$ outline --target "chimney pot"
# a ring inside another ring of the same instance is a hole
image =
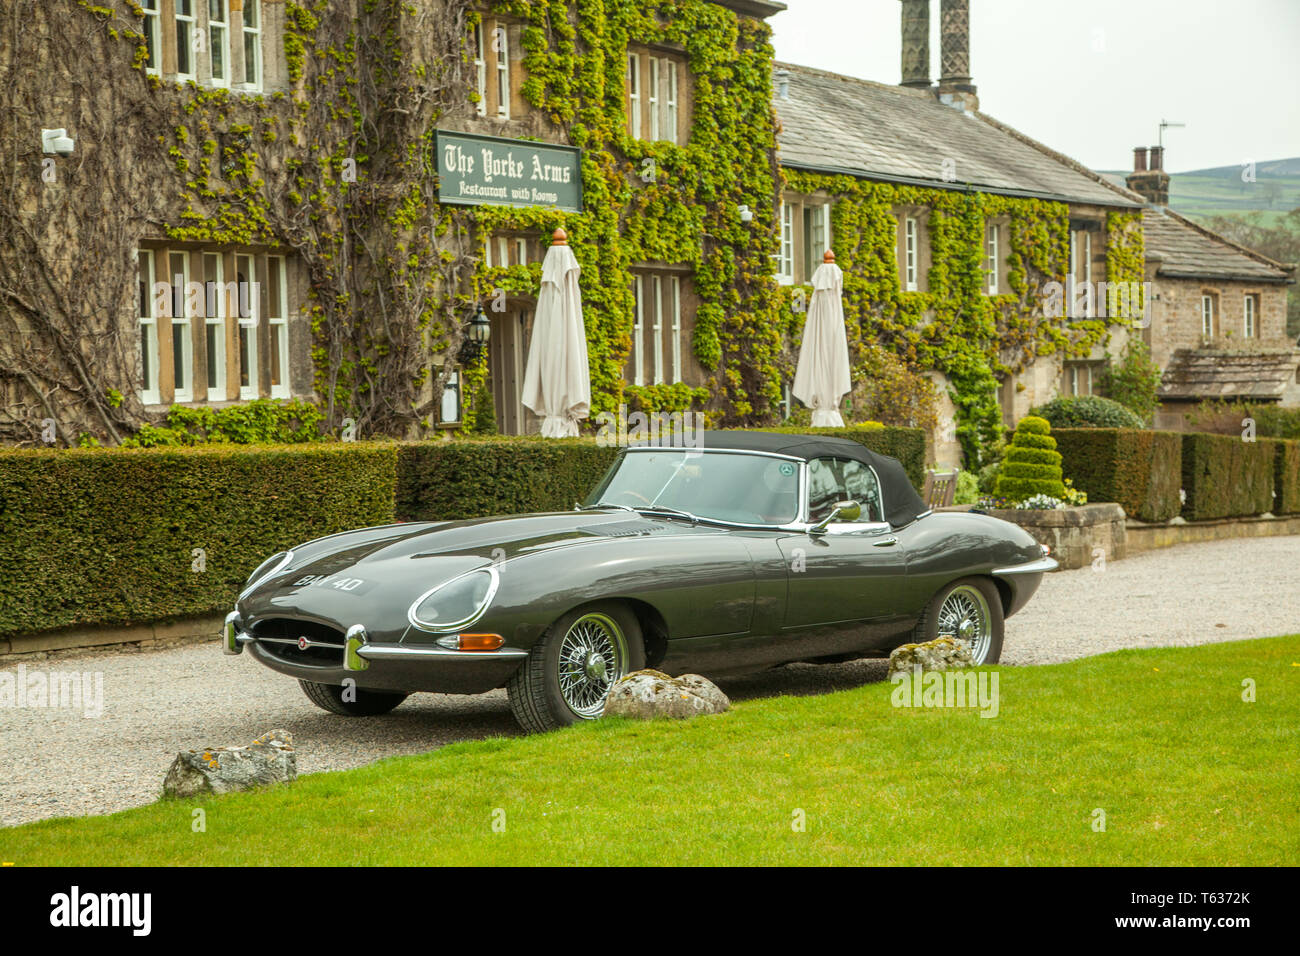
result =
[[[1147,170],[1147,147],[1134,147],[1133,172],[1142,172]]]
[[[1164,148],[1161,146],[1152,146],[1150,149],[1150,161],[1149,168],[1153,171],[1163,171],[1163,158]]]
[[[941,20],[941,73],[937,91],[941,101],[964,110],[978,110],[979,104],[976,89],[971,80],[969,28],[969,0],[941,0],[940,14]]]

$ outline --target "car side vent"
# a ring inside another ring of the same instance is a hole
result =
[[[673,532],[672,528],[662,524],[645,520],[629,520],[598,525],[579,527],[578,531],[591,535],[609,537],[629,537]]]

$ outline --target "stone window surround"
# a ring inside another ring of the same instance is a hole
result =
[[[896,253],[900,291],[905,292],[928,292],[928,275],[931,264],[931,252],[928,226],[931,210],[925,206],[902,205],[894,207],[893,213],[898,223]],[[914,281],[909,287],[908,274],[908,221],[914,222],[915,256],[914,269]]]
[[[624,97],[628,135],[638,140],[684,144],[688,137],[689,126],[683,122],[685,111],[681,108],[689,77],[689,71],[685,51],[671,46],[651,45],[629,45],[625,60]]]

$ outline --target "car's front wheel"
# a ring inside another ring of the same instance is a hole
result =
[[[619,678],[644,667],[645,656],[639,620],[624,604],[605,602],[572,610],[557,620],[534,646],[528,658],[506,687],[512,712],[524,731],[543,732],[600,717],[610,689]]]
[[[976,665],[994,664],[999,660],[1003,642],[1004,622],[1002,603],[995,585],[985,578],[965,578],[947,585],[934,596],[915,627],[912,640],[918,644],[947,636],[970,645],[973,660]]]
[[[299,684],[308,698],[321,709],[337,714],[348,716],[375,716],[388,713],[402,703],[409,695],[405,693],[367,690],[352,687],[346,694],[342,686],[299,680]]]

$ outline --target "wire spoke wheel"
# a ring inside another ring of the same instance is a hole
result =
[[[627,672],[629,657],[626,637],[617,623],[605,614],[594,612],[579,617],[565,633],[561,642],[558,665],[559,689],[565,704],[579,717],[590,719],[600,716],[607,696],[614,683]]]
[[[972,658],[977,665],[985,663],[989,653],[992,635],[992,620],[986,597],[978,588],[968,585],[962,585],[953,589],[944,600],[937,614],[938,637],[947,637],[967,643],[970,647]]]

